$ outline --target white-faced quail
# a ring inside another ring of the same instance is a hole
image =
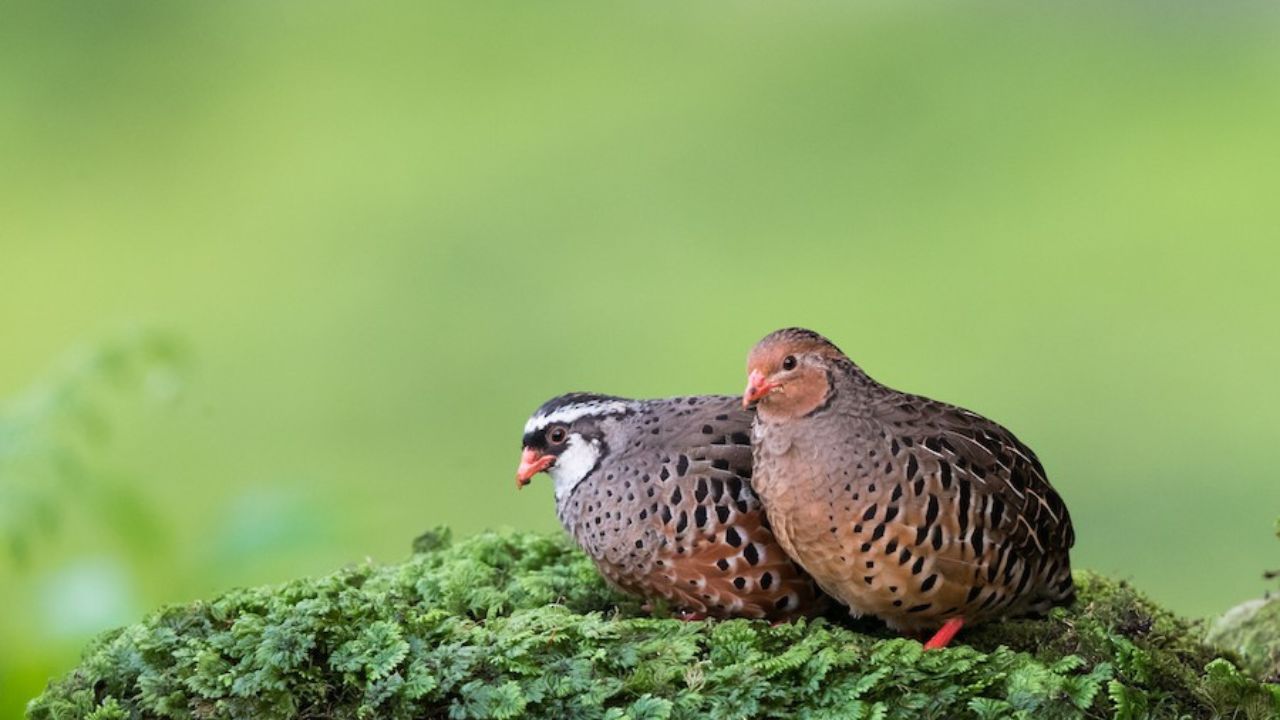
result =
[[[786,619],[819,611],[826,603],[809,577],[779,548],[750,483],[752,456],[750,434],[752,414],[742,409],[739,398],[724,396],[683,397],[654,400],[635,400],[579,392],[554,398],[541,406],[525,424],[517,485],[523,486],[541,470],[552,476],[558,517],[565,528],[611,582],[623,590],[652,600],[662,598],[693,620],[702,616]]]

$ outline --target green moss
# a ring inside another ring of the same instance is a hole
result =
[[[136,625],[104,635],[89,648],[81,665],[28,705],[32,720],[76,718],[614,718],[881,718],[1274,717],[1280,707],[1280,687],[1260,684],[1197,641],[1200,628],[1163,610],[1125,584],[1080,573],[1080,603],[1043,620],[1022,620],[976,628],[955,648],[925,654],[918,642],[831,618],[772,627],[760,621],[694,622],[645,617],[634,600],[615,595],[604,585],[588,560],[559,537],[519,533],[488,533],[451,545],[446,533],[433,533],[415,544],[420,552],[401,565],[359,567],[278,587],[237,590],[215,600],[160,610]]]
[[[1237,653],[1242,660],[1242,666],[1259,677],[1280,683],[1280,596],[1272,593],[1267,597],[1246,602],[1234,608],[1213,623],[1207,635],[1207,641],[1216,646],[1229,649]],[[1265,577],[1273,579],[1280,576],[1280,571],[1265,572]],[[1280,538],[1280,519],[1276,520],[1276,535]]]
[[[1244,668],[1259,677],[1267,678],[1273,682],[1280,682],[1280,596],[1269,599],[1259,599],[1241,604],[1213,623],[1208,632],[1207,641],[1215,646],[1230,649],[1240,656]]]

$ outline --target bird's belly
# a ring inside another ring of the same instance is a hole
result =
[[[812,483],[799,474],[810,469],[793,465],[783,470],[788,481],[785,492],[769,492],[765,500],[771,523],[784,550],[804,568],[825,592],[850,608],[851,615],[875,615],[897,630],[913,631],[937,627],[946,617],[957,615],[969,586],[961,581],[970,574],[971,558],[951,558],[948,551],[917,543],[917,529],[904,510],[894,509],[891,518],[886,508],[905,506],[905,492],[897,492],[896,484],[854,476],[834,482],[825,474]]]

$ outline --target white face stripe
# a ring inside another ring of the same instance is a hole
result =
[[[554,491],[557,502],[566,498],[578,484],[582,482],[599,461],[601,451],[598,441],[586,442],[580,434],[575,433],[570,435],[566,448],[558,457],[556,461],[547,471],[554,481]]]
[[[567,405],[545,415],[540,414],[532,417],[528,420],[524,428],[525,434],[546,428],[552,424],[569,424],[585,416],[611,414],[625,412],[633,407],[634,403],[615,400],[609,401],[597,401],[580,404]]]

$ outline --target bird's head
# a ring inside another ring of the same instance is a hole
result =
[[[743,395],[743,407],[756,405],[761,415],[782,419],[804,416],[814,411],[826,401],[832,389],[832,373],[836,363],[845,356],[834,344],[816,332],[799,328],[787,328],[772,333],[759,341],[749,354],[747,366],[748,382]]]
[[[618,432],[618,420],[636,411],[636,402],[622,398],[588,393],[572,393],[551,399],[538,408],[529,419],[524,428],[522,453],[516,476],[517,489],[527,485],[536,474],[545,471],[553,478],[557,499],[564,497],[594,471],[609,448],[611,436]]]

